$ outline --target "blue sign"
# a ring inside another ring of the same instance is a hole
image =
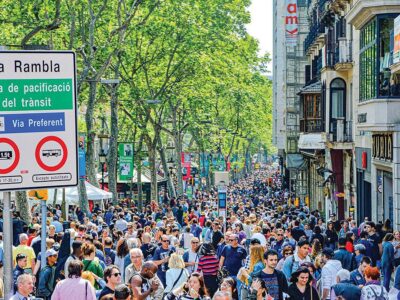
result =
[[[50,132],[65,131],[65,113],[33,113],[31,114],[12,114],[0,115],[0,134],[22,133],[39,132]]]
[[[80,178],[82,178],[86,177],[86,160],[85,156],[86,156],[85,150],[86,146],[85,141],[85,137],[86,137],[84,133],[79,133],[78,160],[79,164],[78,173]]]

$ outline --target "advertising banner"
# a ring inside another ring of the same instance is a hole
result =
[[[393,63],[397,63],[400,62],[400,16],[398,16],[394,21],[394,42],[393,59]]]
[[[285,0],[285,30],[286,46],[289,47],[293,47],[297,45],[298,33],[299,29],[298,28],[299,24],[298,20],[297,5],[297,0]]]
[[[78,158],[79,166],[78,173],[80,178],[82,178],[86,177],[86,163],[85,159],[86,153],[86,146],[85,142],[86,136],[84,133],[79,133],[78,153]]]
[[[122,181],[130,181],[133,177],[133,168],[134,170],[133,161],[133,143],[118,143],[118,179]]]
[[[182,172],[182,179],[185,181],[191,178],[191,153],[186,152],[182,152],[181,154]]]

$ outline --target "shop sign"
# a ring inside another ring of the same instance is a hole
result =
[[[286,14],[285,17],[285,28],[286,46],[290,47],[291,46],[293,47],[297,45],[298,31],[298,24],[299,24],[297,12],[297,0],[286,0],[285,5]]]
[[[393,59],[393,63],[397,63],[400,62],[400,16],[398,16],[394,21],[394,42]]]
[[[391,133],[383,133],[381,134],[374,134],[372,135],[373,143],[372,155],[375,159],[379,159],[392,161],[393,157],[393,137]]]

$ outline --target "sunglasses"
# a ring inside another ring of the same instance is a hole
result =
[[[230,242],[237,240],[235,239],[229,239]]]
[[[193,244],[199,244],[199,242],[190,242]]]
[[[294,253],[292,252],[286,252],[285,255],[292,255]]]
[[[170,241],[168,240],[162,240],[162,242],[165,242],[170,243]]]
[[[283,234],[277,234],[277,236],[283,236]]]
[[[121,276],[121,273],[116,273],[112,274],[112,276],[116,277]]]

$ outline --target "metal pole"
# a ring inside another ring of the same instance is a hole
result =
[[[4,222],[3,227],[4,251],[4,284],[5,300],[12,296],[14,292],[13,289],[13,260],[12,256],[13,240],[13,232],[12,221],[13,219],[11,213],[11,192],[4,192],[3,195],[4,200],[3,213],[3,218]]]
[[[104,191],[104,167],[105,163],[102,163],[102,188]]]
[[[47,237],[46,230],[47,209],[47,208],[45,200],[41,200],[41,270],[43,270],[46,265],[46,235]]]

